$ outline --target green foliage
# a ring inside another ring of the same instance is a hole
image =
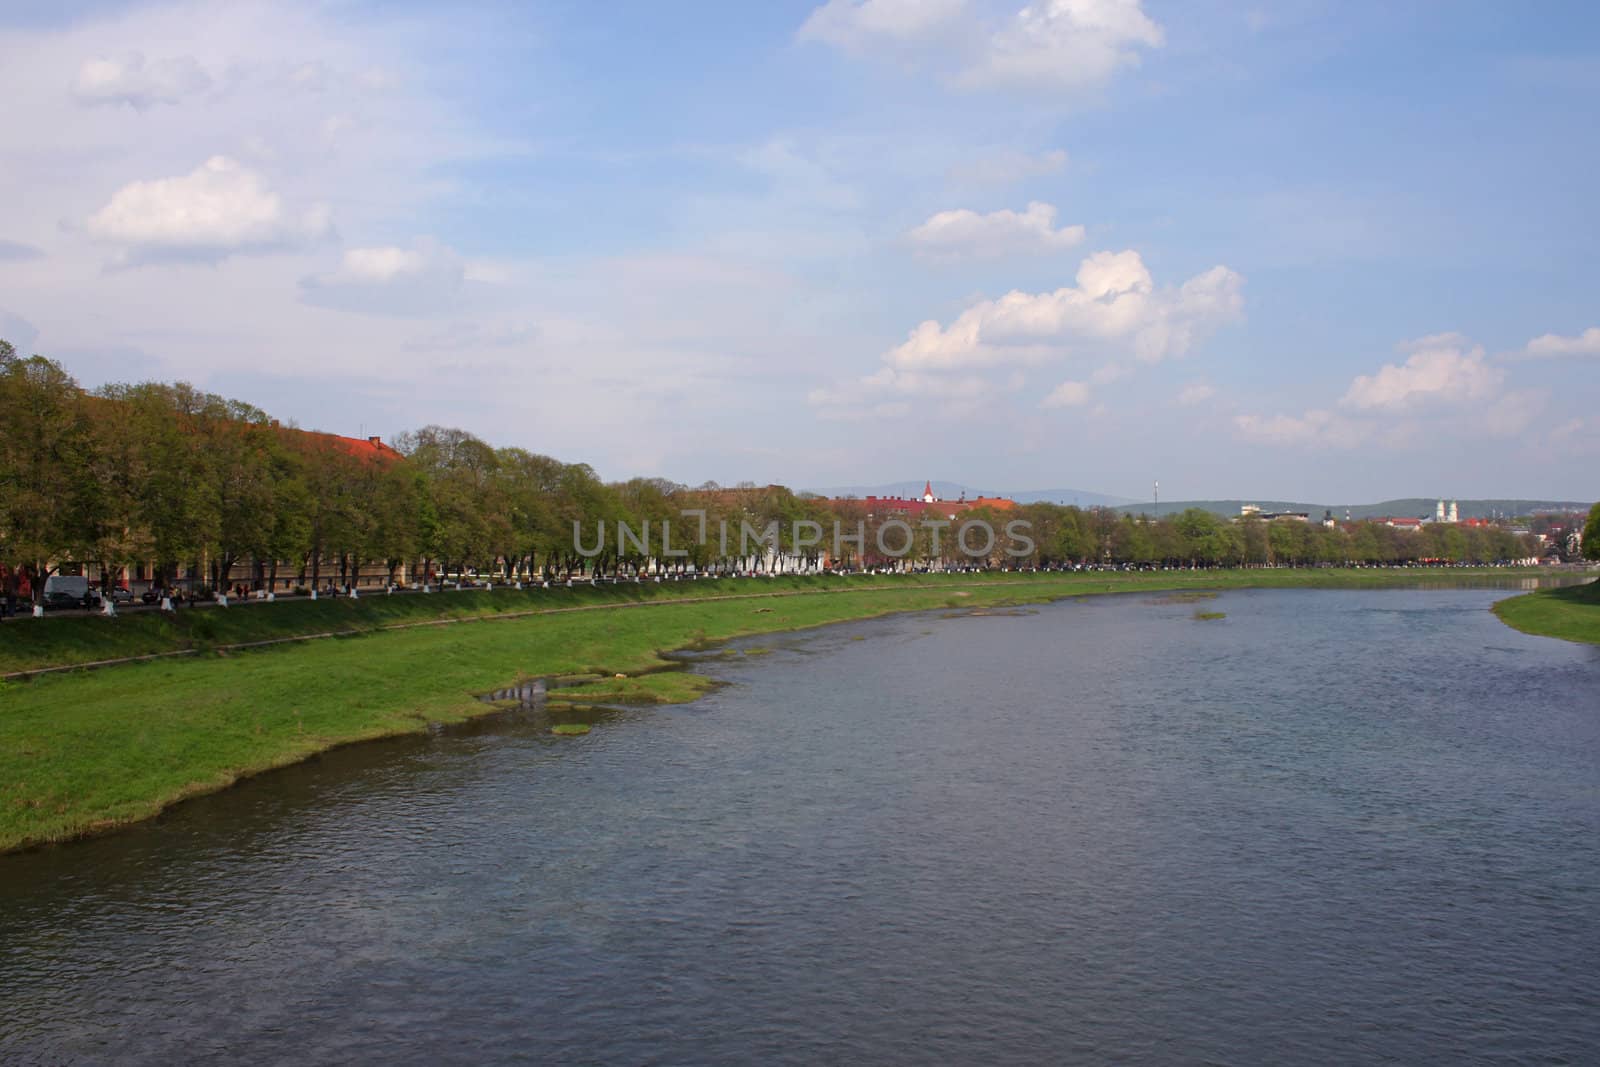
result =
[[[82,558],[92,552],[106,503],[93,478],[90,411],[76,383],[58,364],[39,356],[20,359],[8,345],[0,370],[0,494],[0,534],[5,540],[0,562],[29,566],[40,576],[61,559]],[[41,594],[43,582],[34,583],[35,596]]]
[[[1600,503],[1596,503],[1590,510],[1583,534],[1583,549],[1585,558],[1593,560],[1600,560]]]
[[[422,563],[423,572],[555,578],[671,567],[759,569],[773,565],[768,547],[741,545],[741,531],[774,532],[771,549],[820,564],[836,523],[847,536],[862,526],[864,546],[843,543],[835,565],[881,564],[877,534],[894,516],[859,501],[826,501],[777,486],[687,487],[657,478],[605,484],[591,468],[512,448],[496,449],[463,429],[431,425],[400,436],[397,457],[377,456],[340,438],[277,428],[262,410],[179,383],[112,384],[89,396],[57,365],[37,356],[23,360],[7,345],[0,366],[8,401],[0,414],[0,565],[43,568],[65,561],[100,564],[102,572],[151,560],[165,576],[206,562],[211,584],[225,584],[235,563],[255,563],[262,573],[286,564],[296,578],[318,587],[337,573],[341,584],[374,563],[396,578],[404,565]],[[1535,551],[1502,529],[1436,524],[1416,533],[1362,522],[1344,528],[1250,518],[1234,523],[1199,508],[1157,517],[1039,503],[1013,509],[979,508],[940,529],[914,522],[911,559],[929,568],[974,562],[960,548],[963,523],[983,519],[997,532],[1014,520],[1027,524],[1034,548],[1022,559],[1004,554],[1009,537],[997,537],[986,564],[1055,566],[1116,563],[1153,567],[1376,565],[1432,560],[1479,562],[1525,558]],[[823,543],[807,545],[796,536],[796,523],[820,527]],[[605,531],[598,554],[577,551],[576,530],[591,544]],[[645,543],[623,543],[619,523]],[[669,525],[675,552],[662,552]],[[1589,536],[1590,551],[1600,551],[1600,536]]]

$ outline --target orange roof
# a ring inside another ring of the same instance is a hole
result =
[[[317,436],[325,437],[337,443],[340,448],[352,455],[389,460],[397,460],[404,457],[398,451],[383,442],[380,437],[355,438],[339,435],[318,433]]]
[[[334,447],[346,454],[359,458],[389,462],[397,461],[403,458],[402,454],[376,436],[361,438],[281,426],[274,423],[274,428],[284,435],[297,435],[303,438],[315,439],[319,443]]]

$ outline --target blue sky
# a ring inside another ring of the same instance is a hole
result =
[[[1163,496],[1366,500],[1405,495],[1594,497],[1600,455],[1600,308],[1593,176],[1600,171],[1600,15],[1590,4],[1222,2],[1099,0],[835,0],[825,3],[205,4],[0,5],[10,102],[0,116],[0,336],[61,361],[84,382],[181,377],[317,429],[390,435],[432,421],[595,466],[603,475],[836,486],[928,477],[992,489],[1068,486],[1140,498],[1159,477]]]

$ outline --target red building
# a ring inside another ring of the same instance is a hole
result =
[[[865,505],[869,518],[900,518],[910,522],[915,522],[925,517],[952,520],[963,514],[980,509],[1002,512],[1014,511],[1019,505],[1007,498],[978,496],[969,501],[964,495],[957,500],[941,500],[934,494],[930,481],[925,484],[923,496],[913,498],[868,496],[858,501],[833,500],[829,502],[834,505],[846,504]]]

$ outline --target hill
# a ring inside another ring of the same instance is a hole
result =
[[[957,499],[964,494],[969,498],[982,495],[1005,497],[1024,504],[1045,501],[1061,504],[1075,504],[1081,507],[1129,505],[1133,502],[1129,498],[1072,488],[1037,490],[999,490],[979,485],[965,485],[944,481],[932,482],[934,493],[942,499]],[[863,498],[867,496],[890,496],[913,497],[921,495],[926,483],[922,481],[907,481],[873,486],[852,486],[811,489],[807,491],[831,498]]]
[[[1328,510],[1337,518],[1366,519],[1392,516],[1403,517],[1432,518],[1439,498],[1403,498],[1368,504],[1333,504],[1298,502],[1258,498],[1252,499],[1174,501],[1161,503],[1160,512],[1164,515],[1197,508],[1230,517],[1238,515],[1243,504],[1254,504],[1266,511],[1306,512],[1319,519]],[[1583,502],[1504,498],[1458,499],[1458,518],[1505,518],[1547,512],[1587,512],[1591,505]],[[1119,506],[1117,510],[1133,513],[1150,513],[1153,509],[1149,502]]]

